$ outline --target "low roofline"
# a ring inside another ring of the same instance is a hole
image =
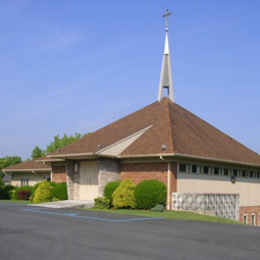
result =
[[[38,169],[3,169],[1,170],[5,173],[20,172],[33,172],[31,173],[38,172],[51,172],[51,168],[47,169],[45,168],[42,168]]]
[[[82,159],[92,157],[96,155],[93,153],[73,153],[71,154],[57,154],[47,155],[48,158],[53,159],[51,158],[56,159],[54,158],[61,159]]]
[[[100,154],[96,153],[75,153],[73,154],[66,154],[54,155],[50,155],[50,158],[74,159],[76,160],[79,159],[88,159],[92,158],[92,159],[101,157],[119,159],[143,158],[160,157],[160,156],[165,157],[170,157],[188,159],[202,160],[207,161],[223,163],[240,165],[256,167],[260,167],[260,164],[249,163],[247,162],[242,162],[231,160],[227,160],[218,158],[214,158],[202,156],[198,156],[186,154],[174,153],[169,153],[151,154],[147,154],[127,155],[119,155],[117,156]]]
[[[168,157],[181,158],[190,159],[201,160],[217,162],[224,163],[240,165],[258,167],[260,167],[260,164],[256,164],[252,163],[242,162],[230,160],[226,160],[224,159],[207,157],[201,156],[197,156],[185,154],[173,153],[164,153],[162,154],[155,154],[137,155],[126,155],[118,156],[119,159],[136,158],[159,157]]]
[[[45,158],[47,159],[35,160],[35,161],[40,163],[44,163],[57,162],[61,162],[65,161],[65,159],[55,158],[57,159],[53,158],[52,159],[50,158]]]

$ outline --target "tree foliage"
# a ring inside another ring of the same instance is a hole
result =
[[[44,156],[46,153],[50,153],[55,151],[77,140],[83,136],[79,133],[75,133],[75,135],[67,136],[69,135],[64,134],[60,139],[59,135],[55,135],[54,138],[54,140],[49,144],[47,146],[45,150],[42,149],[37,146],[36,145],[31,154],[31,158],[34,159]]]
[[[37,146],[36,145],[31,154],[31,158],[34,159],[41,157],[45,155],[45,151],[41,149]]]
[[[60,148],[64,147],[64,146],[69,144],[77,140],[81,137],[81,134],[79,133],[75,133],[75,135],[67,136],[69,135],[64,134],[62,138],[59,137],[59,135],[54,136],[54,141],[52,141],[48,146],[47,144],[46,152],[49,153],[53,152]]]
[[[14,165],[22,162],[22,161],[21,157],[17,156],[5,156],[7,157],[0,158],[0,177],[3,177],[4,175],[5,174],[1,171],[2,169],[12,165]]]

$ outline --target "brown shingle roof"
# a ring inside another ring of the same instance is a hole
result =
[[[254,152],[198,117],[177,104],[172,102],[168,98],[164,98],[161,102],[156,102],[151,104],[84,137],[64,147],[58,152],[53,153],[49,156],[75,154],[94,153],[98,152],[98,147],[104,148],[113,144],[147,127],[153,125],[149,129],[144,132],[140,137],[128,146],[125,150],[121,152],[120,156],[130,156],[141,155],[145,156],[162,154],[185,155],[210,158],[213,159],[233,161],[241,163],[260,165],[260,155]],[[166,145],[167,149],[162,151],[162,145]]]
[[[4,168],[6,169],[1,169],[6,172],[7,172],[27,170],[47,170],[45,171],[51,170],[51,167],[48,165],[38,162],[35,161],[41,159],[39,158],[34,160],[25,161],[21,163],[17,164]],[[43,159],[43,158],[44,157],[40,158]]]

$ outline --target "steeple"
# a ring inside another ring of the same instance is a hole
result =
[[[165,87],[167,90],[168,96],[171,101],[174,102],[173,91],[172,74],[171,70],[170,55],[169,47],[168,32],[168,16],[171,15],[171,12],[168,12],[168,9],[166,9],[166,13],[162,16],[165,17],[166,17],[166,25],[165,29],[166,33],[165,42],[164,53],[162,63],[161,73],[159,86],[158,99],[159,103],[162,100],[163,96],[163,91]]]

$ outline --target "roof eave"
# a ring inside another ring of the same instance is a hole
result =
[[[47,156],[50,160],[55,159],[70,159],[74,160],[81,159],[85,159],[96,158],[96,155],[93,153],[72,153],[70,154],[59,154],[47,155]]]
[[[50,172],[51,170],[51,168],[34,169],[30,168],[31,169],[2,169],[2,171],[6,173],[21,172]]]
[[[232,160],[228,160],[217,158],[206,157],[202,156],[198,156],[186,154],[174,153],[162,153],[160,154],[148,154],[126,155],[122,155],[118,156],[119,159],[136,158],[142,158],[161,157],[172,157],[178,159],[191,159],[208,161],[222,163],[233,164],[247,166],[260,167],[260,164],[257,164],[245,162],[241,162]]]

